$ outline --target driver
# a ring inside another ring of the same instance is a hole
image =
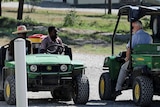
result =
[[[130,53],[130,49],[134,49],[134,47],[138,44],[149,44],[153,42],[151,41],[153,41],[151,36],[143,30],[142,23],[140,20],[136,20],[132,22],[132,31],[134,35],[132,37],[132,47],[129,46],[130,42],[128,42],[127,47],[125,62],[121,67],[118,77],[118,79],[116,85],[115,92],[113,93],[113,97],[115,97],[121,94],[122,86],[124,82],[127,75],[127,70],[129,63]]]
[[[47,53],[48,46],[49,48],[50,46],[49,50],[54,51],[54,50],[58,50],[58,48],[60,47],[56,46],[57,45],[59,45],[63,46],[62,39],[61,41],[60,37],[57,36],[57,34],[58,30],[53,26],[49,26],[51,27],[48,27],[48,36],[42,40],[40,47],[40,53]],[[58,51],[55,51],[55,54],[58,54]],[[56,45],[55,46],[51,46],[53,45],[55,44]],[[59,50],[59,51],[63,51],[61,50]]]

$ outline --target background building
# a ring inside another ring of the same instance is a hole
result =
[[[63,2],[73,5],[78,4],[82,5],[80,4],[104,4],[105,2],[105,0],[43,0],[41,1],[46,1],[59,2]],[[112,0],[112,3],[120,3],[120,0]],[[108,0],[106,0],[106,3],[108,3]]]
[[[101,8],[101,7],[103,8],[107,6],[108,6],[108,0],[42,0],[42,2],[43,2],[47,1],[55,4],[56,6],[56,3],[61,3],[66,4],[72,6],[81,7],[85,7],[83,8],[88,7],[86,8],[94,7]],[[111,0],[112,4],[113,9],[114,8],[118,8],[123,5],[140,5],[142,3],[145,5],[160,5],[160,0]]]

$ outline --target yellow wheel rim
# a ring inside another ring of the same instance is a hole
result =
[[[101,95],[104,95],[104,91],[105,83],[103,78],[101,78],[100,83],[100,91]]]
[[[10,86],[11,85],[7,84],[6,89],[6,96],[9,97],[10,95]]]
[[[140,87],[138,83],[135,85],[134,93],[136,100],[139,100],[140,96]]]

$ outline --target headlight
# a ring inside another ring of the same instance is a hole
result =
[[[66,72],[68,68],[67,65],[61,65],[60,67],[61,71],[65,72],[65,70]]]
[[[36,72],[37,70],[37,65],[31,65],[30,68],[31,71]]]

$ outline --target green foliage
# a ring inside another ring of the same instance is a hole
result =
[[[89,50],[94,52],[97,51],[100,53],[104,50],[106,50],[103,52],[111,52],[111,48],[110,46],[111,40],[111,36],[113,32],[116,24],[117,19],[117,15],[111,14],[113,15],[107,15],[109,14],[104,15],[100,13],[95,13],[77,12],[74,10],[68,11],[66,15],[66,11],[62,11],[58,10],[55,11],[51,10],[46,10],[38,9],[33,13],[24,10],[24,20],[20,21],[16,21],[18,20],[14,19],[17,11],[17,9],[9,8],[10,9],[3,8],[5,9],[2,9],[3,16],[7,16],[5,17],[0,17],[0,37],[5,36],[12,37],[16,36],[11,34],[11,33],[16,30],[17,25],[22,24],[26,25],[29,29],[29,27],[38,26],[45,26],[47,27],[51,25],[62,28],[71,28],[77,33],[66,32],[68,31],[60,32],[59,35],[62,38],[63,42],[69,45],[79,46],[83,48],[79,49],[81,48],[76,48],[77,50],[75,51],[80,51]],[[123,16],[122,16],[116,32],[118,34],[123,34],[124,36],[129,33],[130,28],[130,24],[127,20],[127,17]],[[101,40],[106,42],[105,46],[99,47],[101,45],[93,44],[84,44],[84,48],[82,45],[77,44],[76,40],[80,40],[84,42],[91,41]],[[128,40],[124,42],[124,39],[115,38],[117,47],[119,47],[115,50],[120,50],[116,52],[118,52],[122,50],[121,45],[124,49]],[[148,30],[149,22],[149,17],[142,19],[143,24],[145,29],[148,33],[149,29]],[[29,35],[37,33],[47,34],[47,30],[43,31],[33,29],[31,30],[33,31],[28,34]],[[103,35],[99,34],[100,32],[102,33],[106,33],[108,35]],[[89,31],[97,32],[99,32],[97,33],[92,33]]]
[[[16,24],[16,20],[11,18],[4,17],[0,17],[0,27],[4,28],[8,28],[12,27]]]
[[[150,28],[150,22],[149,24],[150,20],[150,19],[146,17],[142,19],[143,23],[143,27],[145,31],[146,30],[149,28]]]
[[[47,24],[39,23],[37,23],[29,18],[30,17],[26,17],[25,20],[20,20],[22,21],[11,18],[4,17],[0,17],[0,28],[2,32],[0,32],[0,37],[6,36],[10,38],[12,38],[15,36],[11,33],[16,30],[18,24],[19,25],[26,25],[27,27],[38,26],[49,26]],[[27,34],[30,34],[28,35],[35,33],[40,33],[45,34],[48,32],[44,31],[39,31],[35,30],[31,32]]]
[[[79,16],[77,15],[75,10],[71,10],[71,12],[70,10],[64,18],[64,22],[63,26],[67,27],[68,26],[73,26],[77,24],[78,24],[79,20]]]
[[[116,19],[117,21],[117,16],[110,14],[105,14],[107,15],[103,15],[102,18],[107,19]]]
[[[25,15],[24,22],[35,24],[33,23],[38,23],[34,20],[31,20],[33,19],[28,16],[30,15],[27,15],[26,17]]]

